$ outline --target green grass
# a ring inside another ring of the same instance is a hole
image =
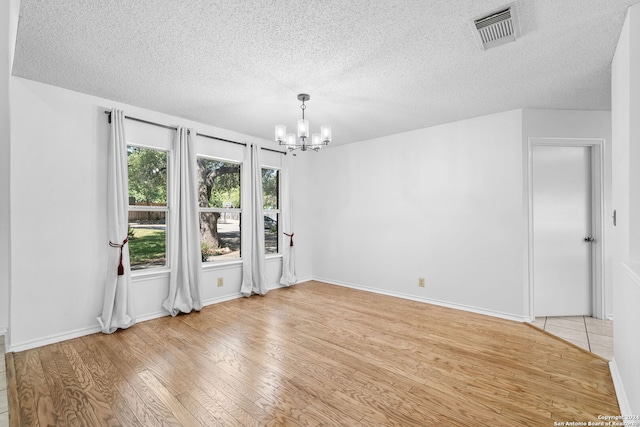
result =
[[[166,230],[157,229],[134,228],[134,236],[129,239],[130,262],[133,269],[149,265],[164,265],[166,256]]]

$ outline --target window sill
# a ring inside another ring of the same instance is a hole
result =
[[[162,278],[169,277],[171,269],[167,266],[162,268],[158,268],[143,270],[136,270],[131,272],[132,280],[133,282],[151,280],[158,278]],[[243,261],[242,259],[234,259],[236,260],[220,261],[216,261],[203,263],[202,269],[204,272],[208,271],[233,268],[242,265]],[[273,262],[282,259],[283,254],[270,254],[265,256],[266,262]]]
[[[203,271],[207,271],[214,270],[231,268],[242,265],[242,259],[234,259],[236,260],[220,261],[215,261],[203,263]]]
[[[170,268],[166,267],[157,268],[146,270],[137,270],[131,272],[132,282],[150,280],[158,278],[162,278],[169,277],[170,272]]]
[[[220,269],[232,268],[243,264],[243,260],[240,258],[235,260],[223,261],[215,261],[203,263],[203,271],[217,270]],[[273,262],[274,260],[278,260],[282,258],[282,254],[270,254],[265,256],[265,260],[268,262]]]

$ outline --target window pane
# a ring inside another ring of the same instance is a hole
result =
[[[262,168],[262,179],[263,199],[265,238],[265,254],[273,254],[279,252],[278,243],[279,232],[278,221],[279,216],[278,212],[279,206],[279,173],[278,169]]]
[[[163,151],[132,146],[127,147],[128,163],[129,203],[132,206],[167,206],[167,153]],[[166,266],[166,211],[129,211],[129,243],[130,261],[132,270]]]
[[[234,212],[221,213],[215,212],[200,212],[200,219],[201,241],[202,258],[203,262],[227,259],[234,259],[240,257],[240,213]]]
[[[129,146],[128,151],[129,205],[135,205],[158,206],[166,206],[167,202],[167,153],[163,151],[137,147]]]
[[[278,243],[279,229],[278,224],[279,214],[275,213],[265,213],[264,217],[265,239],[265,254],[271,254],[278,253]]]
[[[197,162],[199,206],[213,208],[240,208],[240,165],[216,160],[202,158],[198,158]]]
[[[262,169],[263,198],[263,207],[265,210],[270,209],[279,209],[279,171],[276,169]]]
[[[212,159],[198,158],[197,163],[199,207],[204,208],[211,208],[223,210],[229,208],[240,209],[240,165]],[[203,262],[240,257],[240,212],[200,212],[201,247]]]
[[[136,270],[152,267],[166,266],[166,212],[160,211],[129,211],[129,233],[128,231],[131,269]]]

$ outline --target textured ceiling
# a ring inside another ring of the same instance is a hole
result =
[[[310,93],[306,114],[314,131],[323,123],[332,124],[335,143],[348,143],[517,108],[540,108],[610,110],[610,71],[611,61],[628,6],[640,0],[518,0],[517,4],[522,36],[515,42],[485,51],[478,49],[469,20],[506,4],[510,0],[270,0],[216,1],[212,0],[84,1],[22,0],[13,71],[14,75],[272,140],[274,123],[293,127],[300,116],[298,93]]]

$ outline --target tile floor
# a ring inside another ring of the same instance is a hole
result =
[[[8,410],[7,389],[6,372],[5,355],[4,336],[0,335],[0,427],[8,427],[9,423],[8,418]]]
[[[613,358],[613,321],[597,319],[586,316],[571,316],[569,317],[545,317],[537,318],[532,324],[548,332],[600,356],[608,360]]]

